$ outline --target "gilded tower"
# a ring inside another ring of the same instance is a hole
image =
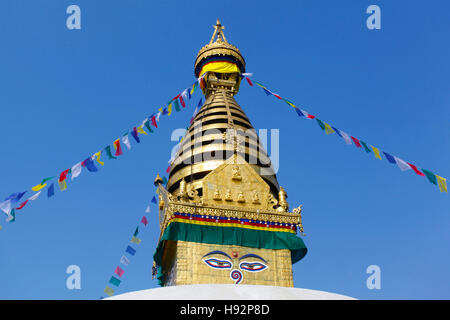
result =
[[[163,186],[159,174],[155,181],[159,195],[160,238],[154,257],[158,270],[158,278],[162,286],[193,284],[254,284],[293,287],[292,264],[303,258],[307,251],[302,239],[296,235],[302,232],[301,206],[290,211],[285,190],[279,184],[270,160],[247,116],[235,100],[245,68],[245,61],[238,48],[228,43],[223,28],[218,19],[210,42],[199,51],[195,61],[194,69],[206,101],[196,115],[185,135],[173,160],[167,186]]]

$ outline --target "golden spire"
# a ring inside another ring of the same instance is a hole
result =
[[[223,31],[225,28],[225,26],[222,26],[219,19],[218,18],[215,26],[212,26],[216,29],[215,30],[213,34],[209,43],[210,45],[214,42],[222,42],[228,43],[223,32]],[[216,37],[217,34],[217,37],[215,41],[214,40],[215,36]]]

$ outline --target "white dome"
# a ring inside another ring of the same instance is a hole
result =
[[[172,286],[150,289],[131,292],[106,298],[112,300],[354,300],[355,298],[328,292],[315,290],[297,288],[253,285],[215,284],[199,284],[193,285]]]

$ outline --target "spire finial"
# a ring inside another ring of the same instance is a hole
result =
[[[216,42],[223,42],[227,43],[227,41],[223,32],[223,31],[225,28],[225,27],[221,25],[219,18],[218,18],[216,23],[217,24],[213,26],[215,30],[209,44],[212,44],[217,34]]]

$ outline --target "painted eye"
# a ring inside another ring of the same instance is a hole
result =
[[[261,271],[267,268],[267,265],[257,262],[243,262],[239,264],[240,269],[248,271],[255,272]]]
[[[213,258],[208,258],[210,259],[204,259],[203,261],[209,266],[213,268],[222,269],[230,269],[232,266],[231,262],[226,260],[221,260]]]

